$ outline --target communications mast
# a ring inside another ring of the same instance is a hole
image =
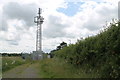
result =
[[[40,7],[38,11],[38,16],[34,17],[34,22],[37,23],[37,29],[36,42],[36,51],[42,52],[42,31],[41,33],[42,29],[42,25],[44,21],[43,22],[44,19],[41,15],[42,9]]]

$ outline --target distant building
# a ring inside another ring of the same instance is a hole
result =
[[[33,51],[33,53],[31,55],[32,59],[35,60],[39,60],[43,59],[43,52],[41,51]]]

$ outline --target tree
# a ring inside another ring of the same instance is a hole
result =
[[[61,43],[60,44],[61,48],[67,47],[67,43],[63,42]]]
[[[65,47],[67,47],[67,43],[63,42],[62,43],[61,42],[59,46],[57,46],[56,50],[60,50]]]
[[[59,50],[63,47],[60,46],[57,46],[57,49],[55,50]]]

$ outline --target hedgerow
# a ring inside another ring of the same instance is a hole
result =
[[[120,44],[120,22],[115,22],[117,23],[112,23],[106,28],[101,32],[95,36],[88,37],[84,39],[77,41],[76,44],[72,44],[68,46],[63,48],[64,49],[54,51],[52,54],[54,54],[56,58],[57,57],[61,59],[64,59],[67,63],[76,66],[74,67],[79,67],[83,68],[84,66],[84,71],[87,73],[89,73],[95,70],[99,77],[104,78],[119,78],[120,76]]]

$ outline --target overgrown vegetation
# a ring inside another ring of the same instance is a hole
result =
[[[81,68],[87,75],[87,73],[92,74],[90,73],[96,72],[96,76],[102,78],[119,78],[120,76],[120,44],[120,22],[116,22],[118,23],[111,23],[110,25],[97,35],[96,36],[88,37],[84,39],[80,40],[75,44],[72,44],[68,46],[61,49],[62,50],[57,50],[51,53],[52,54],[56,56],[54,57],[61,58],[59,59],[63,60],[69,64],[73,65],[76,68]]]
[[[94,72],[91,74],[83,72],[84,71],[80,68],[76,68],[73,66],[69,64],[68,64],[63,60],[57,58],[54,58],[50,59],[45,59],[41,61],[40,62],[40,74],[42,78],[89,78],[96,77],[96,73],[95,75],[96,72]]]
[[[8,71],[9,70],[17,66],[30,62],[30,60],[24,60],[20,57],[2,57],[2,72]]]

